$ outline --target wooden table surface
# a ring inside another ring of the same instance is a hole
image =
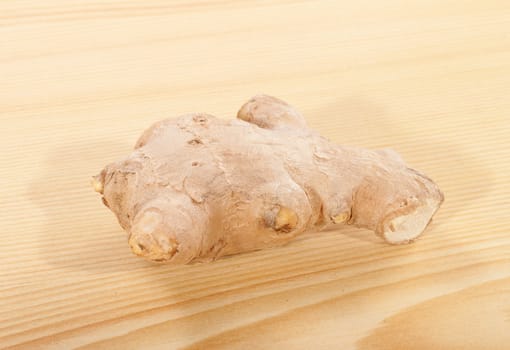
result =
[[[155,1],[111,0],[99,2],[11,0],[0,4],[0,116],[2,129],[0,163],[0,346],[27,349],[430,349],[508,349],[510,339],[510,4],[507,0],[421,1],[393,0],[326,1],[296,0],[271,1],[197,0]],[[176,267],[150,264],[131,254],[124,232],[90,186],[90,178],[106,164],[126,155],[143,129],[159,119],[200,110],[231,119],[244,100],[257,93],[271,94],[289,101],[301,110],[311,126],[335,142],[372,148],[393,147],[411,164],[437,181],[447,198],[425,235],[411,246],[388,246],[367,230],[347,229],[309,234],[284,247],[225,258],[211,264]]]

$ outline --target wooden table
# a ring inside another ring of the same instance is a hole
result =
[[[129,1],[111,0],[100,2],[11,0],[0,4],[0,116],[1,120],[0,191],[0,347],[60,349],[508,349],[510,338],[510,5],[509,1],[375,1],[371,0],[349,1]],[[232,118],[241,104],[252,95],[263,92],[280,97],[300,108],[312,127],[336,142],[373,148],[393,147],[412,165],[437,180],[447,199],[423,238],[408,246],[388,246],[367,230],[347,229],[310,234],[285,247],[225,258],[211,264],[176,267],[153,265],[131,254],[124,233],[89,185],[90,178],[106,164],[127,154],[142,130],[158,119],[200,110],[225,118]]]

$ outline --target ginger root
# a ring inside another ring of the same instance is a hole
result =
[[[120,224],[129,234],[129,244],[134,253],[150,260],[182,264],[194,261],[211,261],[221,256],[282,245],[305,231],[318,230],[330,224],[352,225],[373,230],[388,242],[395,244],[411,242],[423,232],[443,200],[443,195],[435,183],[423,174],[408,167],[396,153],[390,150],[367,150],[353,147],[337,146],[308,128],[302,115],[284,101],[263,95],[252,98],[239,111],[236,120],[222,120],[206,114],[193,114],[157,122],[142,134],[130,156],[107,166],[93,180],[93,188],[103,195],[103,203],[115,213]]]

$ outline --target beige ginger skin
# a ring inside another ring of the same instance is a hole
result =
[[[273,97],[262,95],[253,98],[243,105],[235,120],[224,120],[205,114],[193,114],[157,122],[144,132],[127,158],[108,165],[93,180],[94,189],[103,195],[103,201],[116,215],[120,224],[129,235],[129,244],[134,253],[152,261],[184,264],[193,261],[212,261],[222,256],[282,245],[305,231],[316,231],[331,224],[352,225],[373,230],[391,244],[409,243],[423,232],[443,200],[442,193],[433,181],[410,167],[392,150],[369,150],[335,145],[309,128],[301,114],[288,104]]]

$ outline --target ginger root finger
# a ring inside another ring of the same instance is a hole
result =
[[[251,123],[257,125],[262,128],[271,129],[282,127],[308,128],[306,122],[303,116],[294,108],[285,102],[272,96],[262,95],[257,95],[252,98],[242,106],[237,115],[237,118]]]
[[[182,264],[194,261],[210,261],[222,256],[285,244],[301,233],[335,224],[352,225],[373,230],[388,242],[395,244],[411,242],[423,232],[443,200],[443,195],[435,183],[423,174],[408,167],[396,152],[389,150],[369,150],[335,145],[308,128],[304,119],[293,107],[276,98],[260,95],[243,104],[235,120],[223,120],[204,114],[193,114],[157,122],[142,134],[133,151],[126,159],[107,165],[92,181],[94,189],[103,196],[103,203],[115,213],[121,226],[127,231],[129,244],[134,253],[149,260]]]

